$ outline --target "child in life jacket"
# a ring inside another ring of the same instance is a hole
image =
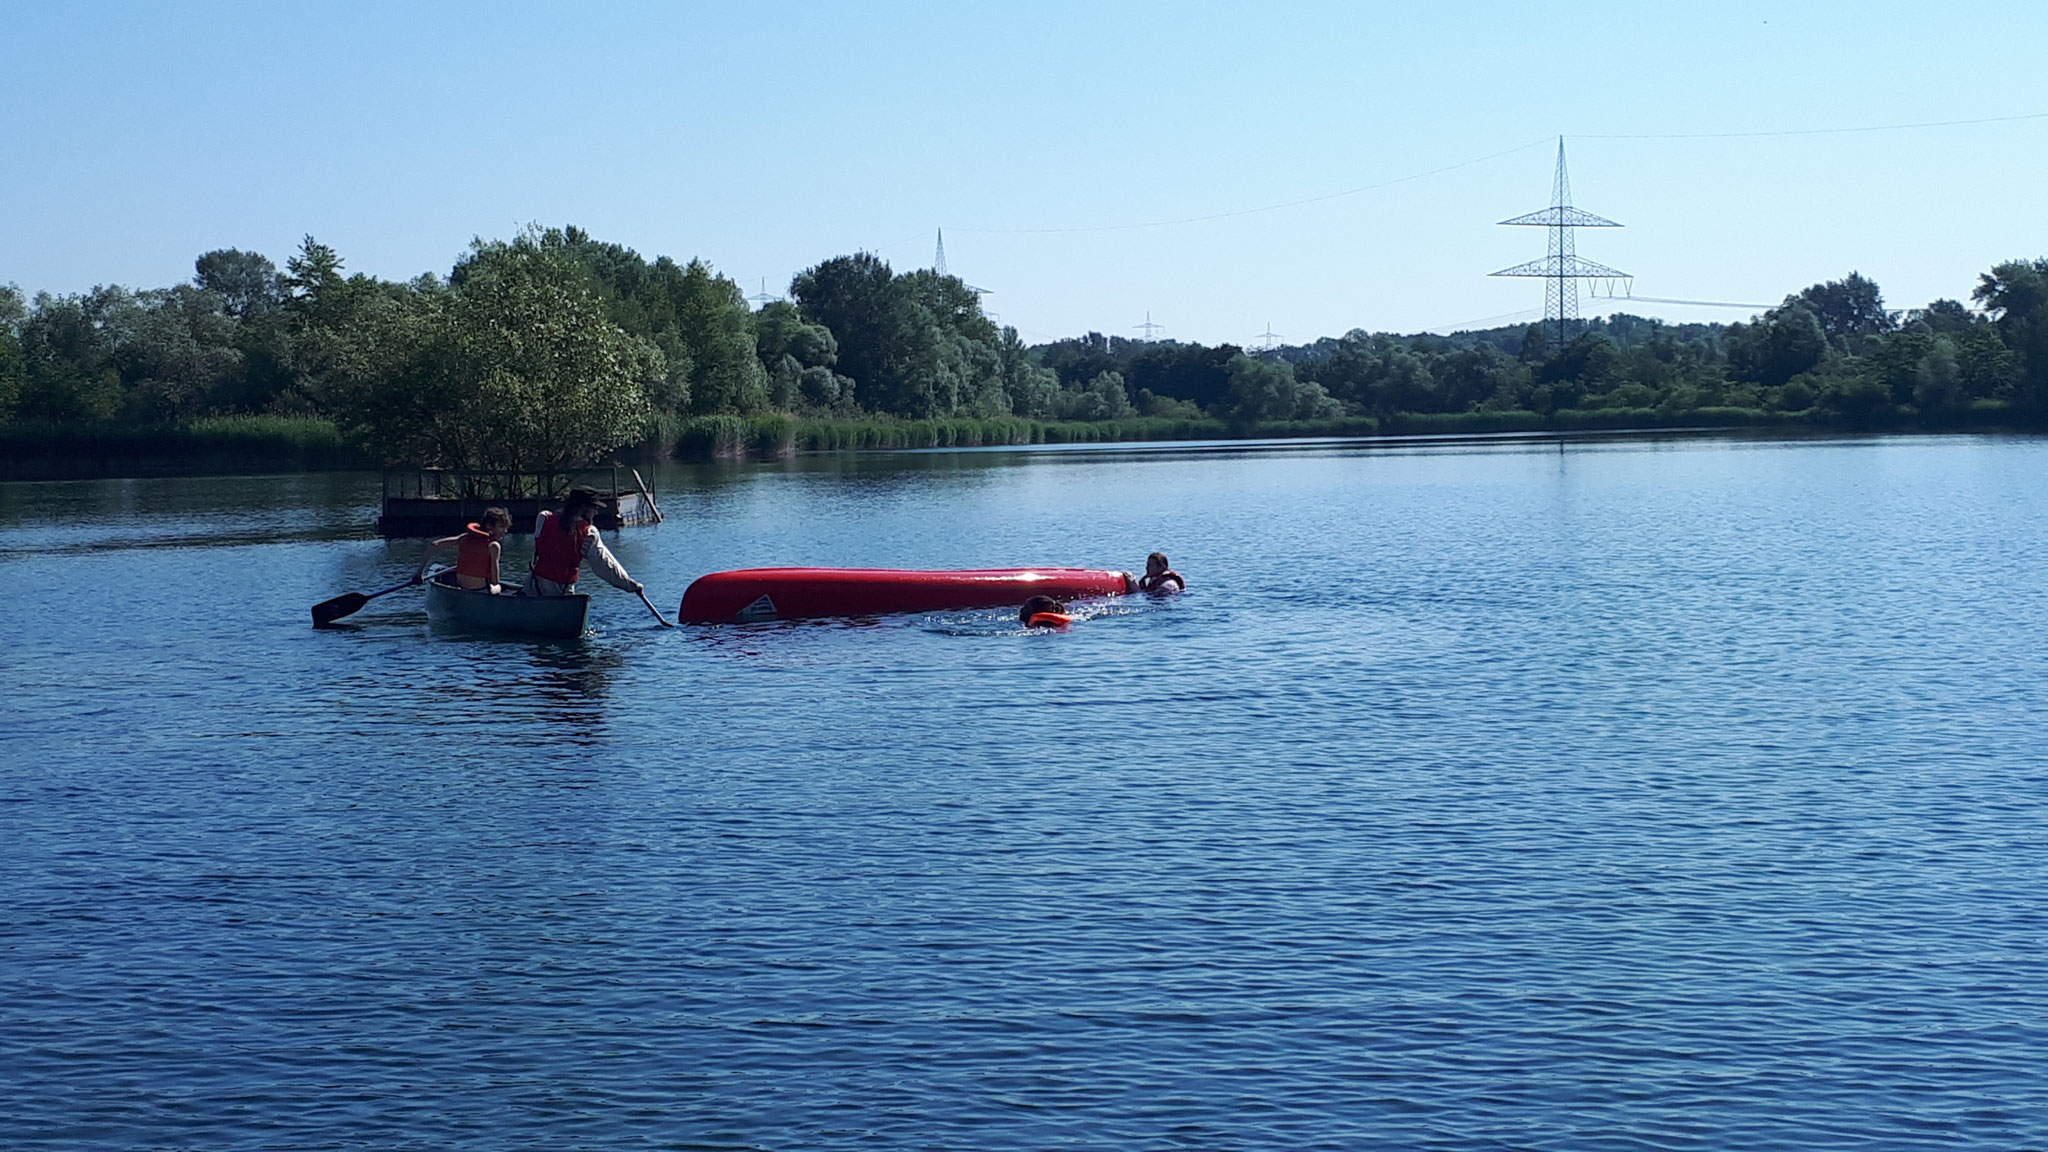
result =
[[[1186,581],[1178,572],[1171,570],[1167,556],[1161,552],[1153,552],[1147,557],[1146,574],[1137,581],[1139,591],[1156,594],[1168,594],[1186,590]]]
[[[455,580],[458,587],[473,590],[486,590],[493,594],[501,592],[500,566],[501,542],[512,526],[509,512],[503,507],[488,507],[479,520],[468,525],[464,533],[434,540],[429,545],[414,576],[414,583],[420,583],[435,551],[453,545],[458,549]]]

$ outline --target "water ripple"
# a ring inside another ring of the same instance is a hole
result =
[[[1813,444],[1703,442],[1360,452],[1339,444],[1263,451],[920,455],[662,475],[667,525],[620,536],[621,558],[670,602],[698,571],[777,562],[939,566],[1051,561],[1125,567],[1163,546],[1196,584],[1187,597],[1091,605],[1068,633],[1027,633],[1001,612],[661,632],[636,601],[599,589],[584,641],[537,645],[434,633],[415,599],[389,596],[336,632],[306,628],[305,606],[344,590],[397,583],[417,549],[358,538],[374,480],[182,481],[0,487],[6,723],[0,725],[0,1047],[6,1148],[820,1148],[2013,1149],[2048,1146],[2038,1063],[2048,1044],[2043,905],[2048,659],[2035,641],[2048,547],[2043,445],[2015,438]]]

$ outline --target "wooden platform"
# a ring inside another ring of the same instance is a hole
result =
[[[460,533],[468,524],[477,520],[488,507],[503,507],[511,514],[513,534],[532,534],[540,511],[559,507],[559,498],[466,496],[442,493],[433,489],[460,491],[465,486],[428,471],[401,475],[386,473],[381,513],[376,522],[377,535],[388,538],[438,537]],[[637,471],[630,469],[632,483],[621,485],[615,473],[611,486],[593,485],[616,501],[617,513],[601,512],[593,522],[602,529],[661,522],[662,517],[651,489],[644,486]]]

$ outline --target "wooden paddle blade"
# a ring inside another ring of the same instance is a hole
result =
[[[357,612],[369,602],[370,596],[360,593],[348,593],[313,606],[311,611],[314,627],[320,627]]]

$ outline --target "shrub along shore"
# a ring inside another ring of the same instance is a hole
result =
[[[1529,411],[1403,414],[1383,419],[1361,417],[1240,424],[1223,420],[1144,417],[1096,421],[1047,421],[1018,418],[886,419],[816,419],[784,415],[700,417],[667,424],[646,442],[615,454],[628,462],[774,459],[805,453],[1074,444],[1348,437],[1458,436],[1503,433],[1641,432],[1648,434],[1749,429],[1813,433],[1870,432],[2043,431],[2033,412],[1993,402],[1981,402],[1964,412],[1848,424],[1819,409],[1791,412],[1729,407],[1663,412],[1653,409],[1563,410],[1547,415]],[[175,427],[121,427],[18,424],[0,429],[0,480],[43,480],[376,469],[377,459],[350,444],[333,423],[319,417],[253,416],[210,417]]]
[[[1263,350],[1087,334],[1034,345],[982,312],[976,290],[932,268],[899,273],[869,252],[829,258],[793,277],[788,298],[754,308],[737,284],[700,261],[652,260],[574,228],[529,228],[510,241],[477,240],[449,271],[400,282],[344,272],[340,254],[309,236],[281,272],[262,254],[225,248],[200,255],[190,283],[137,291],[110,284],[73,296],[0,288],[0,476],[14,478],[409,465],[560,475],[593,461],[772,457],[795,452],[1237,438],[1758,428],[1822,431],[2048,428],[2048,258],[2003,261],[1981,275],[1967,296],[1899,311],[1860,273],[1809,286],[1744,322],[1670,324],[1627,314],[1435,335],[1364,331]]]

